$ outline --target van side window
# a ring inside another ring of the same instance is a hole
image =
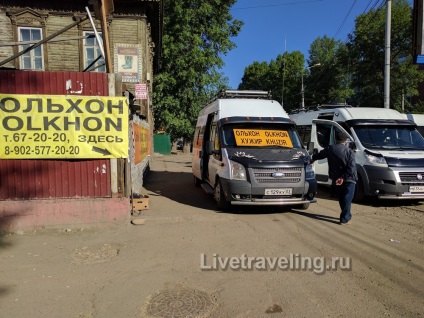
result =
[[[198,129],[198,133],[197,137],[195,141],[198,148],[202,148],[204,132],[205,128],[204,126],[199,128]]]
[[[306,147],[308,147],[308,145],[311,139],[311,130],[312,126],[310,125],[304,125],[300,126],[297,126],[297,130],[301,140],[302,144]]]
[[[318,125],[316,126],[317,132],[317,137],[319,145],[323,148],[327,147],[330,143],[331,131],[331,126],[329,125]]]
[[[215,151],[219,151],[220,149],[219,135],[218,134],[216,123],[214,123],[211,127],[211,129],[210,140],[213,141]],[[214,154],[214,157],[219,160],[221,160],[220,155],[221,154]]]
[[[210,136],[209,140],[212,141],[214,141],[216,133],[216,124],[212,124],[214,125],[211,125],[210,132]]]

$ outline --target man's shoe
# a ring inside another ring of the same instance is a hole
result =
[[[340,225],[350,225],[352,221],[351,220],[345,221],[347,220],[342,220],[341,222],[340,220]]]

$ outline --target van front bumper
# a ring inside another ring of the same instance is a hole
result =
[[[424,183],[417,180],[403,180],[403,174],[412,175],[424,174],[423,168],[418,168],[412,172],[411,169],[382,167],[364,166],[369,182],[369,195],[376,196],[380,199],[401,200],[405,199],[424,200],[424,192],[410,192],[411,186],[424,186]]]
[[[248,181],[231,180],[220,178],[221,182],[227,202],[228,200],[233,205],[278,205],[282,206],[295,205],[300,205],[317,202],[314,198],[317,191],[317,183],[315,179],[307,180],[304,185],[300,186],[289,185],[281,186],[281,185],[277,188],[292,188],[292,196],[268,196],[264,195],[266,189],[271,188],[275,188],[277,187],[268,185],[259,187],[253,187]]]

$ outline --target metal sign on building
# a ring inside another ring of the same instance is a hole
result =
[[[135,99],[146,100],[147,98],[147,84],[146,84],[139,83],[135,84]]]
[[[122,82],[126,82],[135,83],[139,82],[141,78],[141,50],[139,45],[125,44],[115,44],[115,64],[114,62],[115,69],[115,73],[118,73],[122,75]]]

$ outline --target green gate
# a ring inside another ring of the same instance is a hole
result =
[[[170,155],[171,153],[171,143],[170,136],[165,134],[155,134],[154,137],[154,150],[157,154],[158,153],[165,155]]]

